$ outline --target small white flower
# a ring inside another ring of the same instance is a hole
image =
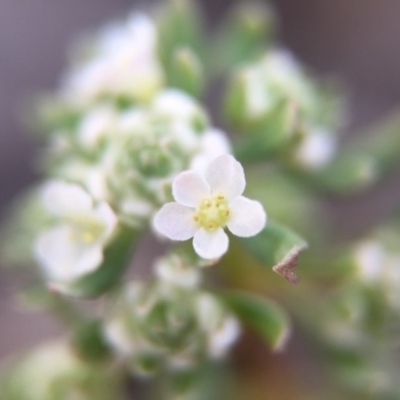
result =
[[[155,216],[154,225],[158,231],[173,240],[184,241],[193,237],[193,246],[198,255],[206,259],[216,259],[222,256],[228,249],[229,239],[223,228],[227,226],[230,231],[237,236],[246,237],[256,235],[264,228],[266,221],[266,214],[262,206],[259,202],[248,199],[242,196],[246,184],[243,168],[231,155],[222,155],[213,161],[209,166],[204,177],[194,171],[185,171],[178,175],[173,182],[173,196],[176,201],[164,205]]]
[[[55,218],[56,225],[39,236],[35,249],[37,258],[48,278],[55,282],[69,282],[93,271],[100,266],[103,259],[103,247],[110,238],[114,230],[117,220],[116,216],[107,203],[101,203],[97,206],[93,205],[92,198],[82,189],[78,186],[59,181],[49,181],[43,188],[41,193],[43,203],[48,212]]]
[[[74,104],[79,104],[85,107],[89,106],[104,96],[121,96],[140,101],[146,101],[150,99],[164,86],[164,75],[157,54],[157,30],[153,21],[144,14],[133,14],[126,23],[114,24],[103,31],[94,47],[97,51],[92,59],[82,65],[76,65],[65,78],[61,90],[61,94],[64,99]]]

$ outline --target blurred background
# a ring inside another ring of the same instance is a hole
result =
[[[148,0],[81,0],[77,2],[54,2],[47,0],[1,0],[0,5],[0,199],[2,216],[6,215],[7,207],[16,195],[37,178],[34,171],[35,148],[34,141],[30,139],[29,128],[22,121],[22,112],[37,93],[54,88],[65,65],[70,44],[85,31],[99,27],[110,19],[123,15],[137,5],[147,7],[152,3]],[[344,143],[362,127],[395,108],[400,102],[400,3],[396,0],[365,0],[361,2],[344,0],[274,0],[281,23],[281,41],[317,74],[334,76],[344,83],[350,97],[349,128],[344,138]],[[43,338],[57,335],[59,328],[49,317],[26,314],[16,311],[12,301],[12,295],[25,278],[0,268],[0,357],[8,356],[17,350],[34,345]],[[348,227],[350,235],[356,234],[383,215],[385,211],[395,200],[394,192],[400,195],[400,179],[394,175],[386,186],[362,200],[357,198],[345,202],[332,199],[329,206],[337,217],[337,224]],[[199,0],[206,14],[211,29],[235,1],[226,0]]]

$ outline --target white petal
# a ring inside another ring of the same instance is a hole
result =
[[[103,236],[103,239],[108,239],[111,235],[114,230],[117,223],[117,218],[115,214],[111,208],[108,204],[103,202],[103,203],[99,204],[95,210],[94,212],[96,219],[100,221],[104,224],[105,228],[105,232]]]
[[[37,241],[35,250],[37,258],[43,268],[45,273],[50,280],[59,281],[71,281],[96,269],[100,264],[102,260],[102,252],[100,246],[84,246],[70,239],[73,233],[68,226],[60,226],[49,230],[40,235]]]
[[[256,235],[263,229],[266,223],[266,214],[263,207],[259,202],[240,196],[233,200],[229,205],[231,214],[231,218],[227,225],[230,231],[234,234],[241,237],[247,237]]]
[[[214,358],[220,358],[224,356],[232,345],[236,342],[240,335],[241,331],[239,322],[233,317],[229,316],[224,319],[223,323],[218,326],[218,329],[211,333],[209,341],[209,349],[210,355]]]
[[[311,169],[316,169],[325,165],[330,162],[334,155],[337,147],[336,139],[333,135],[323,131],[316,130],[306,135],[296,152],[296,158],[298,162],[305,167]]]
[[[194,210],[174,202],[172,202],[164,205],[156,214],[154,220],[154,225],[156,229],[167,237],[172,240],[183,241],[192,238],[198,228],[193,218]]]
[[[155,100],[154,105],[154,111],[170,118],[175,119],[181,120],[188,121],[195,116],[199,108],[196,102],[189,96],[183,92],[176,90],[172,89],[163,91]]]
[[[92,199],[82,188],[76,185],[67,183],[60,181],[53,180],[46,183],[42,189],[41,195],[44,205],[49,212],[57,216],[64,216],[73,214],[86,213],[92,209]]]
[[[76,249],[75,263],[72,269],[72,273],[75,277],[79,277],[87,274],[97,269],[101,264],[103,260],[103,250],[101,244],[95,244],[91,246],[77,246]]]
[[[216,158],[224,154],[227,154],[231,152],[231,148],[230,143],[225,133],[215,128],[212,128],[207,131],[204,134],[201,138],[200,144],[201,148],[200,153],[192,159],[191,166],[190,164],[191,169],[203,174],[205,173],[209,164]]]
[[[111,134],[113,130],[115,122],[115,115],[114,111],[109,105],[96,108],[87,115],[82,121],[78,129],[78,140],[86,147],[91,149],[98,144],[101,139],[107,135]]]
[[[220,228],[214,232],[211,233],[202,228],[195,233],[193,241],[193,245],[196,252],[200,257],[207,259],[216,259],[221,257],[227,251],[229,243],[228,237],[222,228]]]
[[[231,155],[226,154],[218,157],[211,163],[207,171],[206,178],[214,195],[223,194],[228,198],[232,199],[242,194],[244,190],[246,182],[245,181],[245,177],[242,165]]]
[[[203,177],[197,173],[193,171],[186,171],[181,173],[177,176],[173,182],[172,189],[174,199],[179,203],[186,206],[191,207],[196,207],[200,204],[203,199],[210,197],[211,193],[210,187]]]

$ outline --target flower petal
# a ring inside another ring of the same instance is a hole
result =
[[[198,228],[193,218],[194,211],[187,207],[174,202],[172,202],[164,205],[156,214],[154,220],[154,225],[157,230],[168,238],[172,240],[184,241],[193,237]]]
[[[259,233],[265,226],[267,217],[263,207],[259,202],[240,196],[233,200],[229,205],[231,214],[231,218],[227,225],[230,231],[234,234],[241,237],[246,237],[253,236]]]
[[[100,246],[86,246],[71,239],[73,234],[72,230],[67,226],[60,226],[42,233],[37,240],[35,249],[37,258],[46,274],[50,280],[59,281],[71,281],[88,273],[96,269],[100,264],[102,260],[102,250]]]
[[[222,228],[220,228],[214,232],[207,232],[204,228],[200,228],[194,236],[193,243],[194,248],[197,254],[201,257],[207,259],[216,259],[221,257],[227,251],[229,243],[228,237]]]
[[[214,128],[212,128],[207,131],[203,135],[200,140],[200,145],[201,149],[199,153],[192,160],[190,167],[191,169],[203,174],[204,174],[208,167],[211,162],[216,158],[224,154],[227,154],[231,152],[231,147],[228,139],[224,132]]]
[[[94,214],[96,218],[96,220],[100,221],[104,224],[105,228],[105,233],[104,231],[103,239],[106,240],[110,237],[114,230],[117,223],[117,218],[115,214],[111,208],[107,203],[103,202],[98,205],[94,211]]]
[[[207,171],[206,179],[211,188],[213,195],[224,194],[228,199],[232,199],[242,194],[244,190],[246,182],[245,181],[245,177],[242,165],[231,155],[226,154],[218,157],[211,163]]]
[[[77,185],[66,183],[62,181],[53,180],[46,183],[42,188],[41,195],[44,205],[49,212],[56,216],[62,216],[90,212],[92,209],[92,199],[82,188]]]
[[[173,182],[172,189],[174,199],[180,204],[189,207],[196,207],[200,204],[203,199],[210,197],[211,193],[210,187],[203,177],[197,173],[193,171],[186,171],[181,173],[177,176]]]

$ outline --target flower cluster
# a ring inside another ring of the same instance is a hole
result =
[[[221,290],[218,284],[224,280],[205,279],[204,275],[214,270],[201,267],[219,262],[232,245],[238,248],[225,258],[228,265],[244,262],[246,253],[294,283],[294,272],[300,253],[308,247],[305,240],[278,222],[287,219],[292,225],[292,215],[301,214],[278,190],[262,203],[246,197],[246,184],[251,180],[258,187],[266,186],[264,180],[266,172],[281,182],[282,164],[315,170],[327,164],[335,152],[335,106],[330,104],[331,93],[325,96],[289,53],[279,50],[248,51],[259,55],[229,66],[233,75],[233,93],[228,90],[223,101],[234,105],[232,133],[247,133],[231,144],[229,136],[213,124],[211,115],[199,101],[202,83],[224,64],[224,49],[219,57],[206,57],[206,34],[197,26],[198,19],[189,0],[172,1],[156,18],[140,13],[129,15],[124,21],[111,24],[80,46],[58,89],[40,109],[42,126],[48,133],[44,140],[40,163],[45,179],[29,195],[28,235],[29,248],[40,270],[39,303],[60,314],[71,326],[70,342],[79,359],[65,346],[29,358],[21,373],[22,382],[28,374],[36,386],[30,398],[17,388],[15,377],[11,378],[7,400],[92,398],[101,399],[118,398],[119,388],[105,389],[117,365],[120,377],[123,370],[148,376],[160,370],[174,377],[199,373],[203,367],[226,356],[240,335],[242,321],[273,349],[279,349],[289,333],[288,317],[274,301],[236,290]],[[146,260],[139,263],[133,255],[148,227],[156,240],[192,241],[194,247],[172,242],[166,255],[156,260],[152,276],[144,279],[139,268],[152,264]],[[246,22],[234,29],[228,44],[236,46],[236,37],[242,29],[263,30],[263,14],[257,14],[256,24]],[[274,213],[269,224],[264,206],[278,201],[285,219]],[[78,299],[100,299],[101,305],[95,302],[82,313]],[[252,168],[253,157],[273,168]],[[40,368],[42,354],[48,361],[50,370]],[[132,274],[126,273],[133,263],[137,270]],[[206,290],[212,281],[213,291]],[[231,234],[239,238],[230,241]]]
[[[137,224],[150,216],[153,210],[167,200],[171,182],[176,174],[187,168],[202,169],[212,158],[230,151],[229,141],[223,132],[209,126],[205,113],[196,101],[184,93],[177,90],[167,90],[157,94],[148,106],[133,106],[120,111],[109,104],[99,104],[79,121],[75,128],[58,131],[53,135],[49,155],[50,171],[54,176],[83,185],[96,200],[109,202],[133,224]]]
[[[76,60],[70,72],[65,75],[60,91],[60,100],[69,107],[90,107],[102,99],[109,99],[119,102],[143,102],[152,98],[164,85],[164,78],[163,71],[157,56],[157,29],[154,23],[147,15],[140,13],[133,13],[122,23],[116,22],[104,28],[96,40],[87,44],[80,59]]]
[[[117,299],[106,326],[105,333],[107,341],[122,359],[127,360],[132,369],[143,374],[153,373],[162,365],[167,365],[173,369],[178,370],[195,368],[204,359],[217,359],[223,357],[239,336],[240,330],[238,321],[217,298],[198,289],[199,271],[177,255],[161,259],[156,264],[157,280],[148,283],[134,282],[126,286]]]
[[[341,120],[339,113],[338,101],[328,89],[322,86],[318,86],[306,73],[303,68],[290,52],[284,50],[274,50],[268,52],[259,60],[239,69],[233,81],[232,91],[239,90],[243,99],[243,108],[237,111],[236,119],[243,125],[255,124],[273,114],[285,103],[290,103],[295,111],[297,118],[295,122],[293,135],[297,138],[291,157],[296,166],[309,170],[317,169],[323,167],[332,159],[336,152],[336,132]]]
[[[94,369],[90,363],[85,362],[78,357],[70,346],[63,342],[54,342],[39,347],[33,351],[24,359],[15,365],[11,370],[5,384],[1,388],[1,400],[69,400],[73,399],[86,400],[113,400],[118,396],[121,400],[123,395],[116,370],[109,366],[99,365]]]

